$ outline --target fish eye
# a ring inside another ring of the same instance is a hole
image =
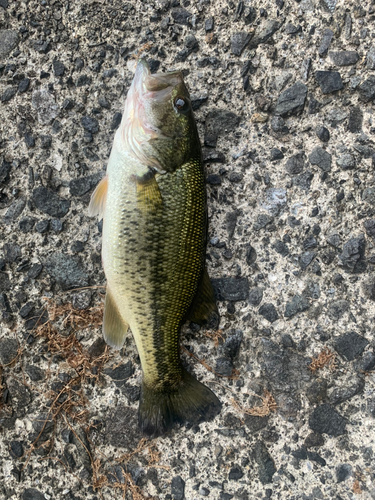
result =
[[[180,96],[177,96],[174,101],[174,106],[177,111],[181,112],[185,112],[189,110],[190,106],[188,99],[185,98]]]

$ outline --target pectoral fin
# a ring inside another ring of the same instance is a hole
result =
[[[141,177],[135,177],[135,180],[137,192],[138,206],[141,210],[146,211],[153,211],[158,208],[162,206],[162,199],[159,187],[155,177],[155,171],[150,170]]]
[[[91,198],[88,210],[90,216],[99,215],[99,220],[103,218],[103,215],[106,201],[108,186],[108,176],[105,176],[99,183],[92,195]]]
[[[108,286],[107,289],[105,300],[103,324],[103,335],[105,340],[110,346],[115,348],[120,349],[124,343],[126,335],[129,326],[124,320],[121,316],[116,305]]]
[[[205,269],[199,286],[189,311],[187,315],[187,319],[200,325],[208,323],[209,328],[217,328],[220,319],[214,295],[214,291],[206,269]]]

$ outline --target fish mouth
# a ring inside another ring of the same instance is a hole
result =
[[[146,149],[148,144],[155,139],[169,139],[173,138],[173,133],[170,135],[164,131],[160,130],[152,118],[147,112],[150,101],[155,101],[160,103],[167,102],[171,97],[172,92],[175,87],[183,82],[183,77],[181,71],[173,71],[165,73],[158,73],[152,74],[149,65],[145,59],[140,59],[137,64],[135,74],[127,96],[121,126],[121,135],[125,148],[129,150],[133,156],[144,163],[148,164],[161,173],[164,172],[158,160],[147,155]]]
[[[165,73],[156,73],[152,74],[149,65],[145,59],[140,59],[137,65],[134,78],[134,85],[138,92],[140,97],[147,98],[151,98],[159,100],[163,100],[172,90],[177,85],[183,82],[183,78],[180,71],[173,71]]]

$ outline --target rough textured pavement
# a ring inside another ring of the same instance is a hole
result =
[[[375,348],[375,0],[291,0],[109,1],[0,0],[0,498],[15,500],[85,500],[122,498],[187,499],[374,499]],[[140,376],[139,361],[131,335],[120,353],[107,350],[101,339],[100,325],[105,279],[100,265],[101,224],[86,215],[90,195],[104,171],[132,75],[134,59],[143,53],[154,71],[182,69],[191,94],[204,151],[210,224],[207,262],[219,302],[221,320],[219,332],[186,324],[181,337],[183,361],[222,399],[222,413],[211,422],[178,428],[164,438],[143,442],[136,423]]]

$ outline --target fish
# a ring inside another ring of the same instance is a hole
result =
[[[180,70],[152,74],[146,59],[138,60],[133,80],[128,92],[120,125],[115,134],[105,176],[93,192],[88,209],[90,216],[98,216],[103,219],[102,240],[102,262],[107,282],[103,321],[103,337],[112,348],[121,349],[125,341],[128,329],[132,332],[141,362],[142,380],[138,416],[139,427],[144,434],[154,437],[167,433],[176,423],[190,425],[213,418],[220,412],[221,402],[209,388],[197,380],[181,363],[179,338],[181,327],[187,321],[202,324],[219,318],[213,290],[205,264],[207,237],[207,207],[205,179],[201,156],[201,147],[188,90]]]

